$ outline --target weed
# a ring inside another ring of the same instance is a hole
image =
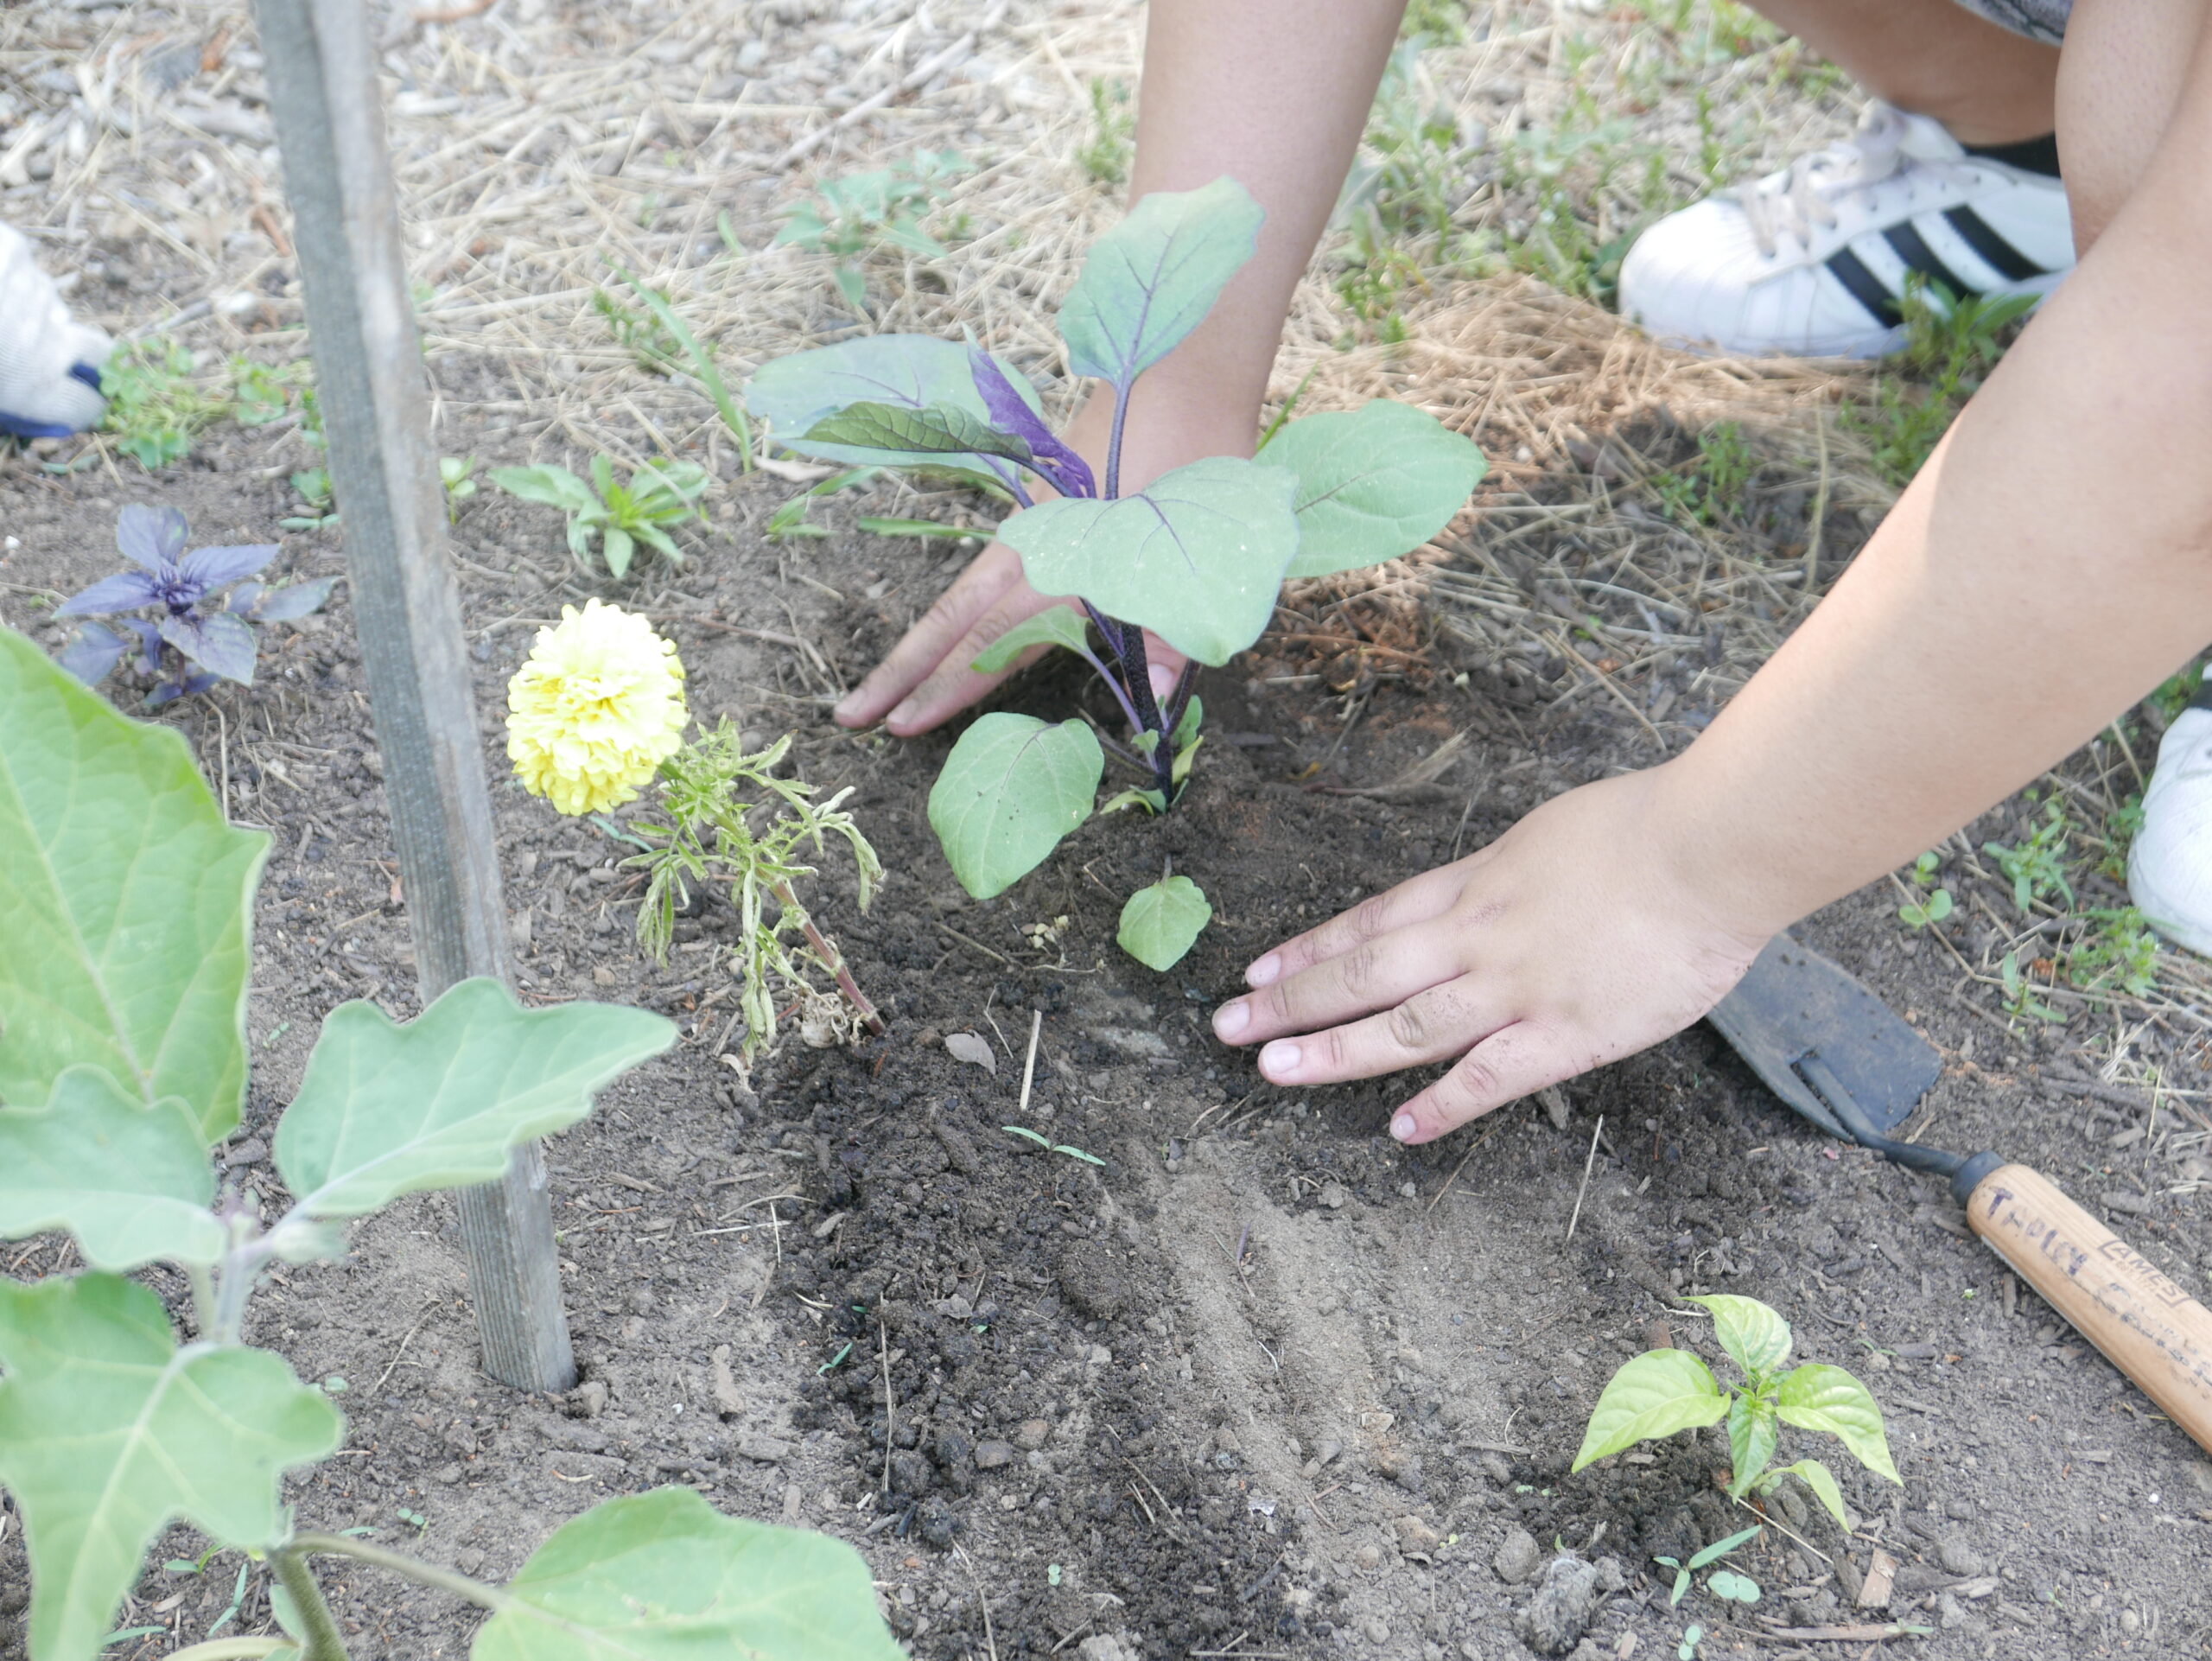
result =
[[[1919,930],[1948,919],[1955,908],[1954,897],[1947,888],[1937,886],[1937,873],[1941,857],[1933,851],[1924,852],[1915,862],[1912,876],[1916,888],[1923,892],[1924,897],[1901,904],[1897,913],[1908,928]]]
[[[460,504],[476,494],[479,487],[474,476],[478,458],[446,455],[440,458],[438,466],[441,485],[446,499],[448,523],[456,519]]]
[[[748,1065],[773,1041],[779,1021],[776,986],[794,1001],[804,1038],[818,1048],[861,1027],[882,1030],[873,1006],[855,983],[836,948],[817,927],[793,885],[817,873],[803,857],[820,855],[830,835],[844,838],[857,868],[859,906],[866,910],[884,873],[880,861],[849,813],[841,811],[850,786],[816,804],[817,786],[774,774],[792,745],[788,735],[757,754],[745,752],[738,730],[725,718],[714,733],[694,739],[661,765],[658,792],[665,823],[632,822],[626,838],[644,850],[622,863],[649,874],[637,921],[638,939],[655,958],[665,960],[677,915],[692,907],[695,892],[712,885],[725,890],[739,922],[731,962],[741,982],[740,1009],[747,1025],[741,1055]],[[810,967],[830,977],[845,1000],[845,1013],[809,978]],[[765,917],[771,900],[779,910],[772,925]]]
[[[1982,851],[1994,858],[2004,875],[2010,881],[2016,908],[2024,915],[2032,914],[2036,904],[2063,899],[2070,908],[2075,897],[2066,873],[2065,853],[2071,828],[2062,803],[2054,798],[2046,803],[2043,818],[2018,847],[1993,842],[1984,843]]]
[[[2106,818],[2105,837],[2097,869],[2111,881],[2125,882],[2131,844],[2143,829],[2145,819],[2142,793],[2132,791]]]
[[[1999,967],[2005,1010],[2016,1019],[2030,1019],[2063,1025],[2066,1017],[2037,996],[2036,987],[2020,965],[2017,951],[2007,951]]]
[[[317,530],[339,522],[327,468],[318,467],[292,472],[288,481],[304,506],[304,512],[278,520],[281,528],[297,531]]]
[[[1109,187],[1125,182],[1134,150],[1135,118],[1127,83],[1093,76],[1086,86],[1091,116],[1091,133],[1076,150],[1076,162],[1094,182]]]
[[[711,353],[703,346],[664,293],[643,283],[618,264],[614,273],[635,292],[666,336],[683,354],[683,364],[714,404],[725,426],[739,444],[741,471],[751,473],[754,467],[753,436],[751,423],[734,401]],[[734,235],[726,213],[720,220],[725,241],[734,246]]]
[[[232,410],[231,401],[206,389],[199,380],[193,354],[178,343],[149,340],[123,345],[112,353],[101,371],[101,390],[109,403],[103,430],[114,435],[117,447],[149,472],[188,455],[196,436]]]
[[[590,544],[596,538],[607,570],[618,580],[626,575],[639,543],[680,564],[683,552],[668,533],[668,528],[691,519],[704,524],[706,516],[696,502],[711,481],[703,467],[687,461],[646,462],[635,468],[626,484],[616,484],[611,462],[602,455],[591,458],[589,485],[565,468],[550,464],[497,469],[488,475],[492,482],[520,499],[560,508],[568,515],[567,537],[569,548],[580,562],[586,562]]]
[[[780,504],[764,526],[765,534],[773,539],[821,539],[832,534],[828,529],[808,523],[808,515],[815,501],[849,488],[858,487],[872,480],[880,468],[858,467],[838,471]]]
[[[244,426],[264,425],[282,417],[289,410],[291,392],[306,378],[307,367],[303,363],[274,367],[238,355],[231,360],[230,367],[232,386],[232,415]]]
[[[947,248],[924,228],[924,220],[944,199],[952,181],[974,169],[957,151],[920,152],[901,164],[845,175],[819,186],[815,202],[793,208],[773,241],[830,257],[834,285],[855,311],[866,311],[865,261],[892,249],[927,258],[944,258]]]
[[[1698,453],[1677,469],[1655,474],[1649,483],[1663,510],[1678,523],[1710,525],[1742,516],[1747,488],[1759,465],[1738,422],[1718,423],[1698,436]]]
[[[1053,1143],[1048,1137],[1032,1129],[1014,1125],[1001,1126],[1002,1130],[1030,1141],[1049,1152],[1060,1155],[1096,1166],[1103,1167],[1107,1163],[1104,1160],[1072,1145]]]
[[[2085,939],[2069,951],[2064,964],[2069,983],[2083,990],[2119,990],[2136,997],[2146,995],[2155,983],[2158,941],[2141,911],[2133,906],[2094,909],[2087,913],[2094,925]]]
[[[601,317],[616,345],[629,353],[639,367],[652,374],[665,375],[682,363],[682,347],[664,326],[647,308],[626,304],[603,288],[594,288],[591,302],[592,309]]]
[[[1468,13],[1467,0],[1409,0],[1402,20],[1400,35],[1402,41],[1423,41],[1436,44],[1455,44],[1465,38]]]
[[[1877,378],[1871,404],[1847,404],[1841,413],[1842,425],[1867,437],[1877,468],[1891,483],[1902,487],[1917,473],[1965,403],[2005,348],[2005,331],[2022,319],[2035,303],[2032,296],[1971,296],[1959,300],[1940,287],[1932,289],[1916,273],[1908,276],[1901,306],[1907,341]]]
[[[1452,112],[1423,88],[1418,71],[1422,42],[1417,38],[1401,44],[1392,54],[1369,119],[1360,157],[1346,183],[1338,213],[1345,221],[1367,220],[1370,247],[1396,239],[1442,239],[1465,188],[1465,153]]]

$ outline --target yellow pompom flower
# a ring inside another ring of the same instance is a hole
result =
[[[689,716],[683,700],[684,672],[673,644],[656,635],[645,618],[592,598],[582,612],[564,606],[560,624],[540,629],[529,658],[509,684],[508,754],[524,787],[570,817],[603,811],[631,800],[678,746]]]

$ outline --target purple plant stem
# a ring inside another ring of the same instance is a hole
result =
[[[778,881],[770,889],[781,906],[798,915],[803,932],[821,961],[830,969],[841,992],[872,1034],[880,1036],[887,1029],[874,1004],[856,984],[837,949],[817,928],[786,881]]]

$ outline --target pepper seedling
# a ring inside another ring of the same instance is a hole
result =
[[[1716,1340],[1745,1374],[1741,1386],[1723,1388],[1703,1361],[1686,1349],[1649,1350],[1624,1364],[1607,1384],[1592,1412],[1572,1471],[1644,1441],[1726,1420],[1732,1464],[1726,1489],[1733,1499],[1770,1492],[1788,1475],[1799,1478],[1843,1528],[1850,1527],[1835,1477],[1820,1460],[1808,1458],[1770,1471],[1783,1423],[1834,1435],[1866,1468],[1902,1486],[1887,1448],[1881,1410],[1863,1383],[1842,1368],[1814,1362],[1784,1369],[1793,1343],[1789,1327],[1776,1311],[1755,1300],[1729,1294],[1690,1297],[1713,1314]]]
[[[1119,741],[1078,717],[1054,722],[1005,710],[984,714],[963,731],[929,797],[929,818],[957,879],[977,899],[995,896],[1041,863],[1066,836],[1091,818],[1109,753],[1137,777],[1096,811],[1169,811],[1187,787],[1203,716],[1192,684],[1198,665],[1219,666],[1255,642],[1270,620],[1282,582],[1376,564],[1414,550],[1449,524],[1484,472],[1479,450],[1421,410],[1386,400],[1281,424],[1251,459],[1224,455],[1195,461],[1125,494],[1122,465],[1132,386],[1193,330],[1254,251],[1263,213],[1243,187],[1225,177],[1195,191],[1151,194],[1094,246],[1058,316],[1070,372],[1110,386],[1114,409],[1102,473],[1052,432],[1035,388],[1012,366],[977,348],[927,336],[886,334],[769,361],[751,380],[747,403],[782,449],[820,461],[956,474],[1013,498],[1020,509],[997,529],[1039,593],[1071,597],[1005,633],[973,665],[982,673],[1005,670],[1033,647],[1065,649],[1084,659],[1109,689],[1128,731]],[[1188,877],[1167,877],[1122,920],[1122,945],[1159,971],[1179,960],[1210,920],[1211,908]],[[1156,697],[1148,672],[1147,629],[1191,659],[1166,697]]]

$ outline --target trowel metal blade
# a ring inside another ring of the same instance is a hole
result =
[[[1772,1091],[1799,1113],[1840,1138],[1853,1139],[1796,1068],[1808,1055],[1817,1055],[1849,1092],[1874,1129],[1888,1136],[1907,1117],[1942,1072],[1937,1052],[1859,980],[1827,958],[1784,932],[1770,942],[1739,983],[1707,1016],[1713,1025]]]

